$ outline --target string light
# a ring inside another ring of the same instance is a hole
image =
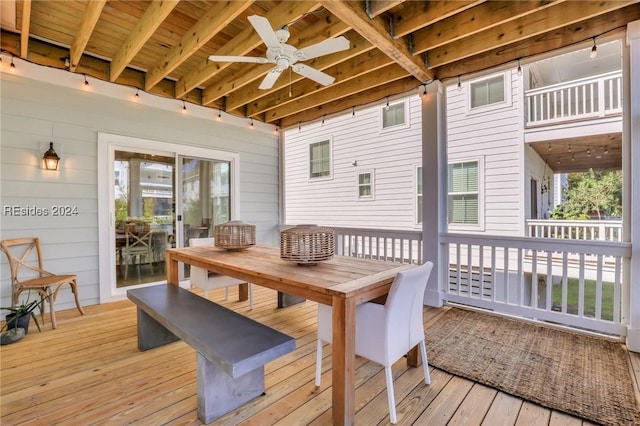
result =
[[[355,106],[352,106],[352,117],[355,117]]]
[[[183,99],[183,105],[182,112],[185,113],[187,112],[186,102]]]
[[[460,75],[458,75],[457,90],[460,91],[461,91],[462,88],[461,83]]]
[[[16,68],[15,64],[14,63],[14,58],[12,55],[11,57],[10,70],[11,72],[15,72]]]
[[[136,90],[135,97],[138,98],[139,98],[139,90],[137,87]]]
[[[591,155],[591,151],[589,147],[587,147],[587,154],[590,158]]]
[[[252,128],[254,127],[254,123],[252,118],[250,118],[250,127]]]
[[[597,48],[596,41],[596,37],[593,37],[593,45],[589,56],[590,56],[591,59],[596,58],[597,54]]]
[[[522,68],[520,63],[520,59],[518,59],[517,75],[520,76],[522,75]]]
[[[551,149],[551,143],[549,143],[548,146],[548,150],[550,153]]]
[[[325,121],[325,116],[324,114],[322,120],[321,125],[324,125]]]
[[[221,120],[222,116],[221,114],[221,110],[219,108],[218,110],[217,119],[220,120]]]
[[[388,112],[389,108],[389,98],[388,96],[386,97],[386,101],[385,110],[387,110]]]
[[[84,82],[85,86],[89,86],[89,83],[87,79],[86,74],[83,74],[84,80]]]

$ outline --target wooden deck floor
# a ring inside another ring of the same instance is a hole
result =
[[[179,342],[142,353],[137,351],[135,306],[128,301],[86,307],[87,315],[81,316],[73,309],[58,314],[58,330],[51,330],[49,322],[44,333],[33,330],[19,343],[0,347],[1,376],[1,409],[0,424],[5,425],[103,424],[172,425],[199,425],[196,410],[195,353],[188,345]],[[331,425],[331,397],[330,346],[324,347],[323,384],[319,390],[314,389],[316,305],[312,302],[276,310],[276,293],[254,285],[254,309],[249,312],[247,302],[237,302],[235,290],[230,290],[230,302],[223,302],[223,289],[209,293],[210,298],[297,338],[297,350],[266,366],[266,394],[212,424],[243,425]],[[432,368],[432,385],[426,386],[421,380],[421,369],[408,368],[402,359],[394,367],[395,386],[399,424],[432,425],[454,424],[475,425],[577,425],[590,423],[539,406]],[[356,376],[356,425],[389,424],[384,377],[381,367],[358,358]],[[425,320],[426,326],[444,311],[426,307]],[[634,354],[629,358],[635,370],[636,386],[640,375],[640,355]]]

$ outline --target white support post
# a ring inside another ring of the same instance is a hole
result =
[[[629,96],[624,96],[623,119],[623,170],[625,174],[623,183],[624,195],[628,201],[623,214],[625,218],[625,233],[632,245],[632,252],[628,267],[626,267],[625,282],[629,283],[630,288],[624,298],[623,315],[628,321],[627,339],[626,343],[629,351],[640,352],[640,218],[637,213],[640,209],[640,197],[638,196],[640,188],[640,77],[640,20],[628,23],[623,65],[624,93]],[[630,159],[625,161],[625,156]]]
[[[422,97],[422,190],[423,215],[422,219],[423,243],[423,261],[432,261],[434,265],[425,293],[424,300],[424,305],[439,307],[444,304],[440,292],[440,283],[446,278],[443,274],[443,265],[448,265],[448,253],[443,253],[439,241],[439,234],[445,230],[446,222],[446,191],[447,167],[446,114],[444,94],[444,88],[441,82],[437,80],[426,86],[426,92]]]

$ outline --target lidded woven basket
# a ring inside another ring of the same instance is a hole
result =
[[[334,254],[334,244],[335,234],[333,229],[309,224],[302,224],[280,231],[280,256],[283,260],[300,264],[312,264],[331,259]]]
[[[256,244],[256,226],[252,224],[247,224],[241,221],[228,221],[214,226],[214,245],[217,247],[229,250],[241,250],[246,249]]]

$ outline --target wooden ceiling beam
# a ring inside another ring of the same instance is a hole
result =
[[[576,22],[600,15],[636,2],[635,0],[617,0],[615,1],[570,1],[546,8],[537,12],[504,24],[458,40],[428,51],[428,62],[430,69],[436,68],[457,61],[541,34],[570,25]]]
[[[412,55],[409,50],[404,40],[398,39],[393,39],[389,33],[382,19],[378,17],[373,19],[369,18],[361,7],[359,2],[340,0],[322,0],[320,3],[328,10],[380,49],[420,82],[428,81],[434,78],[433,72],[429,70],[419,58]]]
[[[205,96],[204,100],[205,105],[259,80],[271,70],[272,66],[247,64],[240,65],[238,70],[233,74],[238,77],[231,79],[224,79],[208,86],[204,91]],[[332,17],[329,21],[321,20],[289,39],[288,44],[301,48],[345,33],[350,27]],[[247,99],[245,103],[266,95],[275,89],[278,84],[282,84],[282,79],[275,84],[273,89],[256,91],[260,82],[255,83],[255,90],[242,90],[242,94],[238,98]],[[345,60],[357,54],[353,52],[354,48],[352,45],[349,50],[328,56],[334,61]],[[311,61],[307,64],[317,66],[317,61],[322,62],[323,56]],[[227,111],[235,109],[240,105],[229,106],[229,99],[227,99]],[[296,75],[295,81],[301,79]],[[332,66],[334,62],[324,67]],[[356,34],[363,41],[361,37]]]
[[[200,85],[231,65],[232,63],[208,62],[197,68],[195,68],[178,81],[176,85],[176,97],[180,98],[194,88]],[[268,12],[265,16],[275,28],[289,23],[298,19],[306,13],[317,9],[319,3],[303,1],[301,2],[282,2]],[[247,27],[232,40],[217,51],[216,55],[245,55],[262,44],[262,41],[251,25],[247,22]]]
[[[23,0],[22,17],[21,21],[20,34],[20,58],[27,59],[29,39],[30,26],[31,12],[31,0]]]
[[[187,30],[178,43],[169,49],[163,56],[147,73],[145,84],[145,90],[148,90],[165,77],[208,42],[213,37],[250,6],[254,3],[254,0],[235,0],[223,2],[221,1],[216,2],[194,26]]]
[[[378,16],[383,13],[405,2],[405,0],[366,0],[366,9],[367,15],[371,18]]]
[[[485,0],[466,0],[454,1],[440,0],[438,1],[410,1],[405,3],[393,13],[393,19],[394,37],[398,38],[406,35],[462,12],[483,2]]]
[[[636,20],[640,19],[640,8],[635,5],[630,5],[622,9],[618,9],[598,17],[582,21],[502,47],[491,50],[460,61],[442,66],[435,70],[440,79],[443,80],[488,69],[524,58],[548,53],[558,49],[588,40],[595,36],[607,33],[613,37],[618,30],[623,35],[627,23]]]
[[[516,19],[520,18],[565,0],[537,0],[535,1],[492,1],[486,2],[435,23],[417,31],[412,35],[413,41],[414,53],[420,53],[475,34]]]
[[[291,128],[311,121],[318,120],[322,117],[342,112],[353,111],[357,117],[358,111],[358,106],[365,105],[378,101],[386,97],[408,92],[416,88],[416,79],[410,75],[401,79],[368,89],[335,101],[331,101],[319,106],[297,113],[285,117],[279,121],[280,126],[284,128]]]
[[[259,85],[261,81],[253,81],[242,90],[230,92],[226,100],[226,106],[228,111],[234,110],[250,103],[254,107],[267,101],[262,100],[275,97],[280,98],[281,91],[285,90],[288,99],[288,87],[304,79],[304,77],[292,72],[290,81],[288,76],[281,76],[272,89],[266,90],[259,89]],[[350,36],[350,49],[314,59],[307,64],[319,70],[327,72],[331,75],[335,75],[329,68],[358,56],[375,48],[359,34],[355,33]],[[244,78],[240,76],[229,83],[238,84],[238,79]]]
[[[69,70],[75,72],[83,53],[105,5],[107,0],[95,0],[87,3],[80,26],[77,32],[70,49],[70,63]]]
[[[157,29],[171,12],[179,3],[179,0],[166,0],[159,2],[152,2],[146,10],[144,14],[134,27],[120,49],[116,53],[111,60],[110,81],[115,81],[126,67],[140,50],[152,36]]]
[[[389,82],[401,79],[407,76],[407,72],[395,62],[385,67],[349,80],[339,84],[334,84],[309,96],[297,99],[281,107],[277,107],[270,110],[265,113],[265,120],[269,122],[276,121],[292,114],[321,105],[325,103],[334,101],[362,91],[369,90],[373,87],[385,84]],[[416,82],[416,86],[420,83]]]
[[[305,97],[316,96],[323,91],[328,90],[334,85],[338,85],[350,80],[356,79],[361,76],[372,73],[389,65],[394,63],[389,57],[378,50],[369,50],[350,61],[338,64],[326,70],[328,74],[336,76],[336,80],[332,86],[324,87],[308,79],[303,79],[296,84],[290,87],[282,87],[276,92],[268,96],[246,105],[246,116],[255,116],[261,113],[274,108],[281,108],[290,103],[301,103]]]

